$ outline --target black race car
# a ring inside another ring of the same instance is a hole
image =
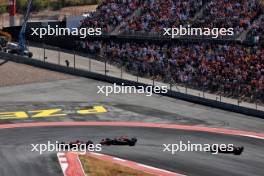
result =
[[[102,139],[100,143],[102,145],[122,145],[135,146],[135,145],[137,141],[137,139],[135,137],[131,138],[125,137],[122,137],[113,139],[108,138]]]
[[[221,153],[228,154],[241,155],[244,150],[244,147],[242,146],[237,146],[239,147],[233,146],[219,147],[213,146],[215,147],[212,147],[210,152],[213,153]]]
[[[60,148],[68,149],[72,149],[73,147],[77,148],[75,147],[80,148],[86,146],[87,148],[90,144],[94,144],[93,143],[92,141],[88,141],[86,142],[77,140],[77,141],[67,143],[63,142],[59,143],[58,146]]]

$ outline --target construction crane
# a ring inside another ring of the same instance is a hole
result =
[[[32,5],[32,0],[28,0],[27,8],[24,16],[24,20],[19,34],[19,44],[11,42],[11,35],[5,32],[0,30],[0,51],[4,51],[8,53],[31,57],[33,56],[32,52],[28,51],[26,44],[26,40],[25,38],[27,25],[29,18]],[[13,1],[12,6],[13,8],[14,3]]]
[[[29,55],[27,56],[32,57],[32,53],[27,50],[25,35],[26,31],[27,23],[29,19],[31,9],[32,5],[32,0],[28,0],[28,3],[25,15],[24,16],[24,21],[21,28],[19,35],[19,44],[20,54],[23,55]]]

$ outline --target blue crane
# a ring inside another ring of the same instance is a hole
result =
[[[27,49],[25,35],[26,31],[27,23],[29,19],[31,9],[32,5],[32,0],[28,0],[28,3],[26,11],[24,18],[24,22],[23,22],[21,30],[19,34],[19,48],[22,55],[24,55],[25,50]]]

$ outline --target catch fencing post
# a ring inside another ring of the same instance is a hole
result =
[[[123,77],[123,62],[121,65],[121,80]]]
[[[106,56],[105,58],[104,56],[105,60],[105,77],[107,74],[107,69],[106,71],[107,67],[106,65],[107,63]]]
[[[46,59],[46,51],[44,43],[43,45],[43,59],[44,63]]]
[[[76,51],[74,49],[74,70],[76,67]]]
[[[220,102],[222,102],[222,88],[223,88],[220,84]]]
[[[204,85],[203,83],[203,98],[205,98],[205,94]]]
[[[89,56],[89,71],[91,71],[91,58]]]
[[[139,64],[137,67],[137,84],[139,81]]]
[[[61,60],[60,53],[60,47],[58,50],[58,64],[60,65]]]

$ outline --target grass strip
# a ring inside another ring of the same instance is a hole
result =
[[[97,158],[90,156],[84,155],[80,155],[79,157],[83,167],[86,174],[90,176],[156,176],[152,174],[137,170],[127,167],[108,161],[101,160]]]

